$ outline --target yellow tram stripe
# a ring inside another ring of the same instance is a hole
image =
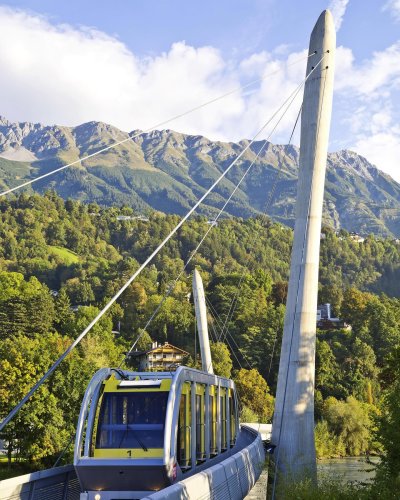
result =
[[[94,457],[107,459],[108,458],[130,458],[134,459],[153,458],[163,458],[163,448],[156,448],[148,449],[148,451],[143,451],[145,450],[135,448],[131,449],[127,448],[122,448],[120,449],[94,449]]]

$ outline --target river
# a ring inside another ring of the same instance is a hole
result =
[[[318,475],[333,475],[337,478],[341,479],[345,482],[350,482],[354,481],[361,482],[369,482],[375,477],[375,469],[373,464],[366,462],[365,457],[346,457],[339,459],[322,459],[317,461],[317,465]],[[375,464],[379,462],[379,458],[375,457],[371,457],[370,460]]]

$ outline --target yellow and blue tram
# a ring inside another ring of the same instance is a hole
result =
[[[235,444],[239,429],[237,397],[234,382],[222,377],[181,366],[174,372],[132,372],[109,368],[99,370],[91,380],[85,393],[78,422],[74,454],[74,463],[81,486],[88,500],[109,500],[128,498],[135,492],[134,498],[140,498],[182,479],[226,458]]]

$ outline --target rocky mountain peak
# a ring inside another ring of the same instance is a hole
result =
[[[151,208],[170,213],[184,214],[236,156],[249,144],[248,138],[237,142],[213,141],[201,135],[188,135],[167,129],[144,132],[137,129],[129,134],[104,122],[92,121],[74,127],[48,126],[26,122],[12,123],[4,117],[0,117],[0,174],[4,185],[17,176],[23,178],[21,162],[27,163],[25,176],[30,176],[29,166],[34,165],[39,171],[79,158],[99,148],[140,133],[138,137],[85,162],[79,169],[69,169],[48,180],[48,187],[53,187],[63,196],[98,202],[103,205],[127,204],[142,211]],[[400,236],[400,185],[387,175],[382,173],[365,158],[352,151],[344,150],[329,154],[326,186],[324,223],[336,228],[343,227],[353,231]],[[263,212],[270,188],[279,177],[269,215],[286,224],[293,225],[295,210],[296,183],[299,155],[297,146],[268,143],[227,208],[227,214],[248,217]],[[206,199],[201,212],[208,216],[214,215],[247,167],[254,161],[264,141],[255,141],[219,186],[214,194]]]

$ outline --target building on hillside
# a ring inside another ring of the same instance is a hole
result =
[[[318,305],[317,310],[317,315],[316,319],[318,328],[323,330],[340,329],[351,330],[351,325],[349,325],[339,318],[332,317],[331,310],[331,304],[327,303],[325,304]]]
[[[189,353],[166,342],[163,344],[158,345],[157,342],[154,342],[151,349],[147,351],[133,351],[129,356],[139,371],[175,371],[177,367],[181,365],[183,361],[189,354]]]
[[[351,232],[350,235],[350,239],[358,243],[361,243],[365,241],[365,238],[358,234],[359,233]]]
[[[143,222],[149,222],[150,219],[149,218],[142,215],[132,216],[134,215],[117,215],[116,218],[119,221],[126,221],[137,220]]]
[[[324,304],[318,305],[317,310],[317,321],[321,320],[322,319],[331,319],[331,304],[328,303]]]
[[[119,221],[129,221],[133,219],[133,216],[129,215],[117,215],[116,219]]]
[[[143,222],[149,222],[150,220],[149,218],[142,215],[138,215],[138,216],[133,217],[133,219]]]

